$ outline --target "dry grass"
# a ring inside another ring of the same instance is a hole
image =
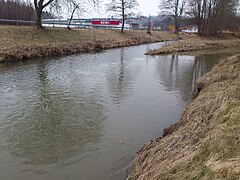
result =
[[[79,29],[69,30],[61,28],[50,28],[42,30],[37,29],[31,26],[0,26],[0,62],[7,61],[12,60],[10,61],[18,60],[49,56],[54,56],[75,53],[90,51],[95,49],[94,35],[96,36],[96,40],[99,46],[104,49],[126,46],[169,40],[173,39],[175,36],[174,34],[163,32],[153,32],[151,37],[144,31],[126,31],[123,35],[119,30],[87,29]]]
[[[140,151],[135,163],[135,168],[128,179],[162,179],[167,180],[203,179],[219,179],[223,180],[228,179],[235,180],[239,180],[240,174],[240,55],[224,60],[219,64],[213,68],[213,70],[200,79],[197,83],[196,89],[200,92],[198,96],[189,106],[184,113],[180,121],[169,128],[165,130],[165,134],[163,138],[153,141],[148,144]]]
[[[219,36],[215,37],[201,37],[197,35],[193,34],[190,34],[182,33],[180,34],[181,40],[178,41],[168,46],[166,46],[160,49],[155,49],[145,53],[147,55],[155,55],[172,53],[181,52],[187,52],[203,50],[210,49],[221,49],[237,47],[239,50],[240,48],[240,39],[238,35],[233,36],[232,34],[228,33],[220,34]]]

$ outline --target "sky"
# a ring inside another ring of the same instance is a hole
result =
[[[138,10],[142,13],[140,14],[146,16],[150,15],[154,16],[158,15],[158,7],[160,0],[137,0],[137,1],[139,4]],[[99,13],[95,12],[93,12],[89,14],[85,14],[84,16],[90,18],[95,17],[99,17],[103,18],[104,17],[108,17],[108,15],[104,10],[104,8],[101,8],[103,9],[98,11],[100,11]],[[104,4],[110,2],[110,0],[102,0],[102,4]]]
[[[143,15],[149,16],[148,15],[150,14],[151,15],[157,15],[158,10],[159,0],[138,0],[139,6],[140,4],[139,8]]]

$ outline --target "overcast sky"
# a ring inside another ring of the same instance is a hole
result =
[[[138,0],[138,2],[140,6],[139,8],[143,15],[157,15],[158,10],[159,0]]]
[[[141,15],[148,16],[150,13],[150,15],[154,15],[154,16],[158,15],[158,7],[160,0],[137,0],[138,4],[139,2],[139,6],[138,8],[141,13]],[[104,4],[110,2],[110,0],[102,0],[102,10],[100,10],[100,13],[98,13],[94,12],[90,14],[86,14],[83,16],[91,18],[92,17],[108,17],[108,16],[104,10]]]

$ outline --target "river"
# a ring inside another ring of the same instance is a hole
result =
[[[220,58],[227,57],[227,53],[209,54],[197,56],[170,55],[150,57],[143,55],[147,50],[163,46],[165,42],[145,45],[108,50],[96,53],[88,53],[50,59],[40,59],[10,64],[0,64],[0,154],[0,179],[17,180],[33,179],[37,180],[48,179],[67,180],[117,179],[124,179],[130,171],[132,163],[137,151],[147,142],[162,135],[162,130],[178,120],[186,107],[192,99],[192,91],[197,78],[209,71]]]

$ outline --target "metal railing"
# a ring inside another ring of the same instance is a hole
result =
[[[75,20],[74,19],[71,23],[70,27],[73,28],[88,28],[86,29],[95,28],[113,29],[120,29],[122,28],[118,26],[100,25],[93,25],[90,23],[80,23]],[[42,22],[43,26],[48,27],[53,27],[66,28],[68,25],[68,20],[54,19],[43,19]],[[35,23],[35,21],[20,20],[4,19],[0,19],[0,25],[30,25],[28,26],[36,24]],[[125,27],[125,29],[129,29],[131,28]]]
[[[0,19],[0,24],[5,25],[34,25],[35,23],[35,21],[20,20],[5,19]]]

